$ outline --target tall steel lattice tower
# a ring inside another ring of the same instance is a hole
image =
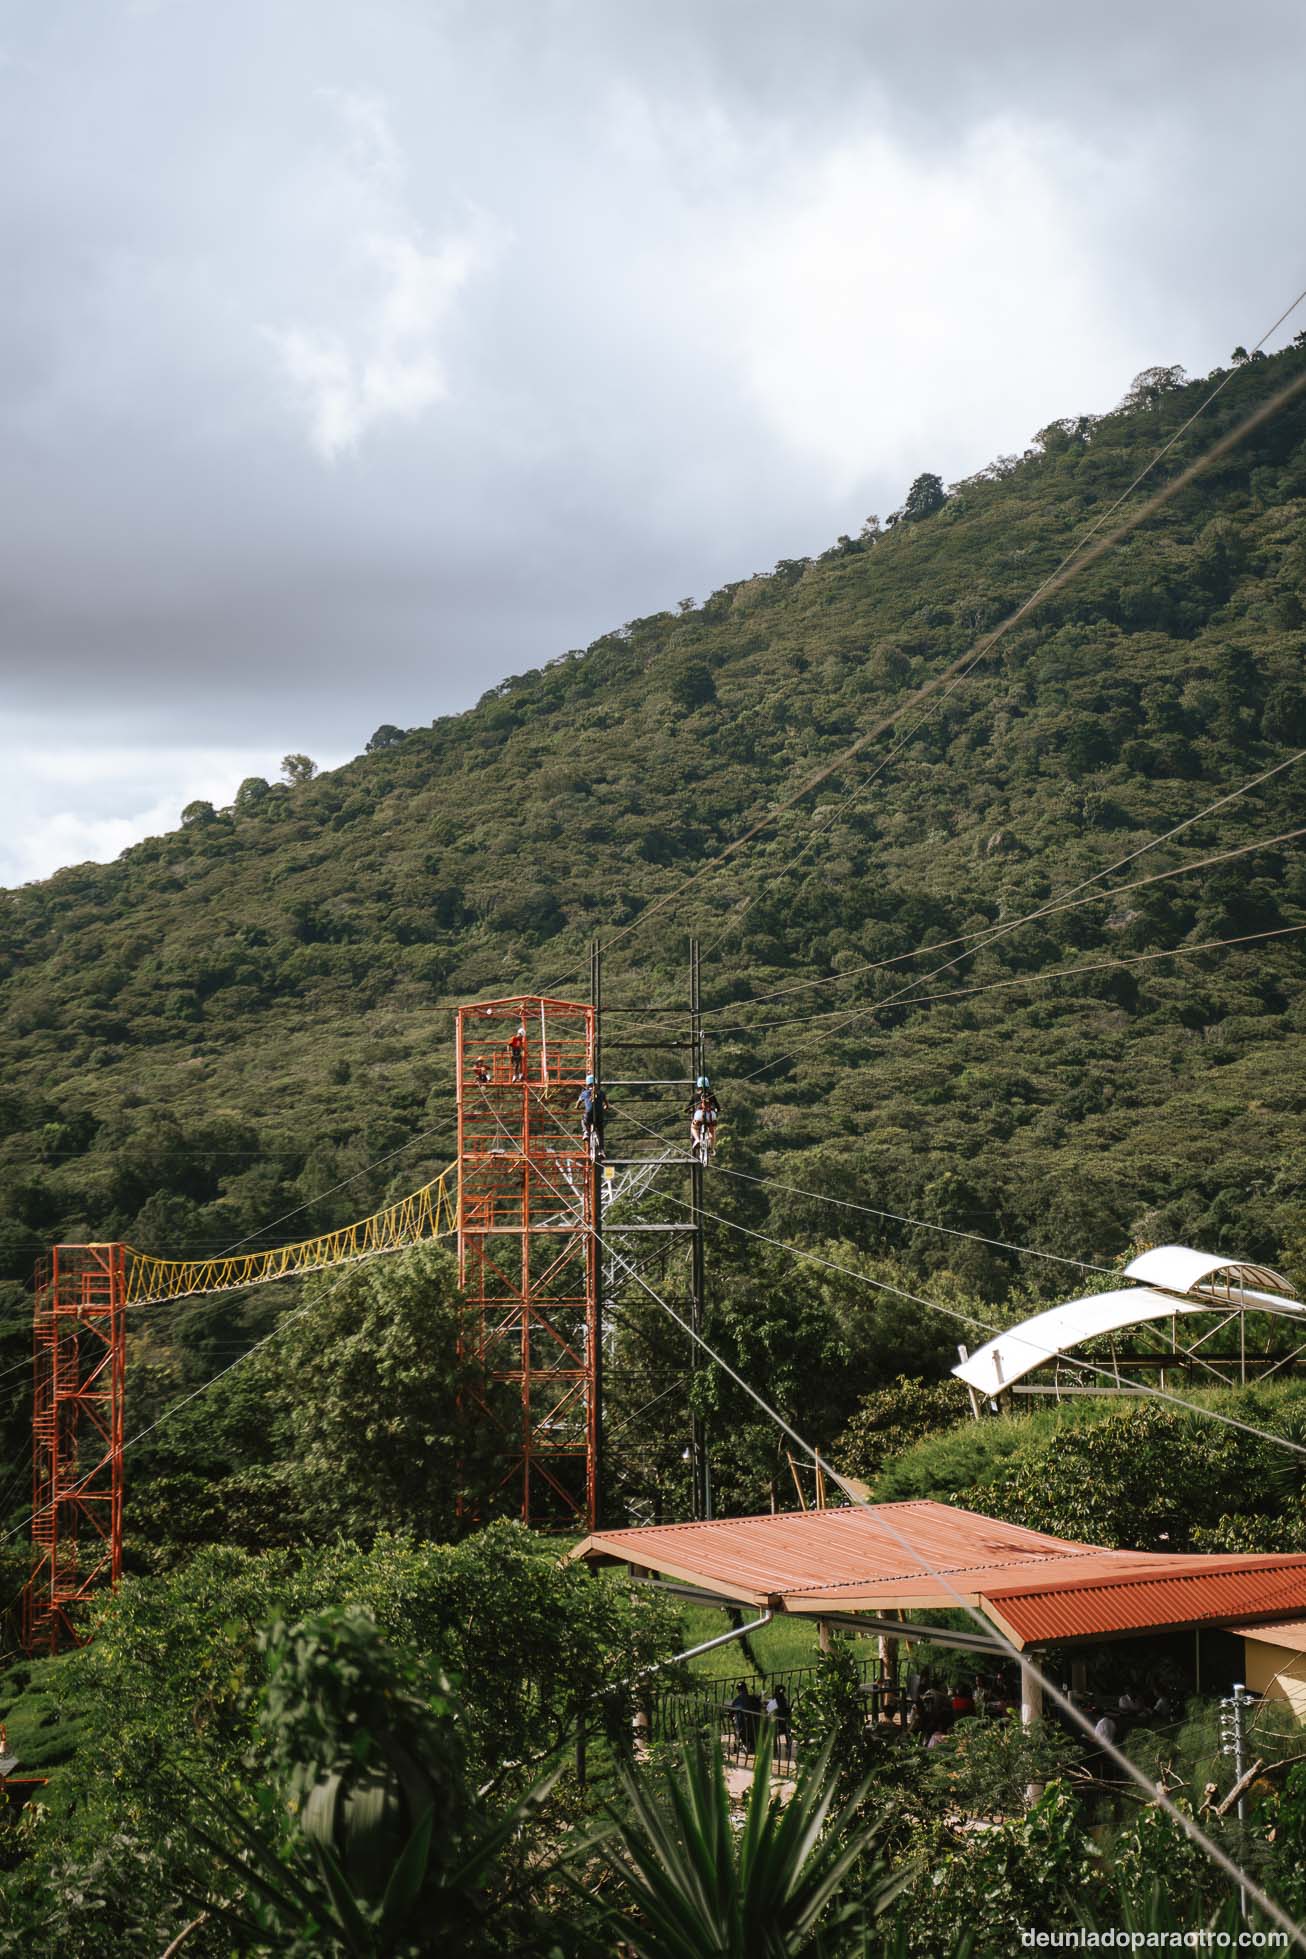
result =
[[[29,1652],[50,1651],[85,1637],[83,1608],[107,1581],[116,1585],[122,1565],[123,1411],[125,1360],[124,1246],[116,1244],[58,1245],[38,1277],[35,1310],[35,1373],[32,1537],[35,1563],[24,1597],[24,1641]]]
[[[542,1529],[595,1529],[599,1510],[601,1347],[598,1174],[583,1144],[577,1102],[587,1072],[596,1072],[596,1016],[594,1007],[529,995],[466,1006],[457,1013],[459,1271],[486,1385],[487,1416],[503,1429],[505,1466],[489,1507]]]

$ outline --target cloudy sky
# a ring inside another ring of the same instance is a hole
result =
[[[896,505],[919,470],[963,476],[1061,413],[1111,407],[1141,366],[1178,361],[1201,373],[1259,335],[1306,279],[1300,191],[1306,15],[1298,0],[1102,0],[1090,11],[1025,0],[499,0],[11,0],[0,12],[0,215],[7,300],[0,312],[0,635],[6,763],[0,782],[0,883],[23,881],[171,826],[191,796],[226,802],[245,773],[273,774],[288,748],[343,761],[384,721],[409,725],[469,704],[489,685],[632,617],[823,545]]]

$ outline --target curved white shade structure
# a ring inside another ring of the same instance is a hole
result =
[[[1219,1258],[1185,1246],[1162,1246],[1139,1255],[1126,1269],[1126,1276],[1145,1283],[1069,1301],[1002,1332],[951,1372],[983,1396],[992,1397],[1046,1362],[1067,1353],[1086,1340],[1136,1324],[1182,1315],[1240,1307],[1306,1316],[1306,1305],[1292,1298],[1289,1282],[1271,1268]]]
[[[1241,1296],[1258,1297],[1256,1289],[1291,1298],[1292,1289],[1288,1281],[1272,1269],[1244,1261],[1223,1259],[1183,1246],[1170,1245],[1153,1248],[1133,1260],[1126,1268],[1126,1276],[1177,1292],[1188,1293],[1199,1290],[1236,1303]]]
[[[993,1397],[1016,1380],[1087,1339],[1145,1321],[1167,1318],[1176,1313],[1210,1312],[1210,1302],[1188,1303],[1146,1287],[1135,1286],[1069,1301],[1002,1332],[952,1370],[954,1375],[986,1397]]]

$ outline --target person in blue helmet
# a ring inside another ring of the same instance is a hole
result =
[[[719,1115],[719,1103],[706,1075],[701,1075],[696,1079],[694,1095],[689,1106],[691,1150],[704,1163],[714,1150],[716,1125]]]
[[[610,1107],[607,1097],[597,1083],[593,1073],[588,1073],[576,1105],[582,1113],[582,1137],[590,1153],[601,1155],[604,1149],[604,1130]]]

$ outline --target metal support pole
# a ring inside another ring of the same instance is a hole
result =
[[[1239,1791],[1236,1801],[1236,1812],[1241,1833],[1246,1827],[1246,1792],[1242,1786],[1246,1772],[1246,1737],[1245,1716],[1251,1700],[1243,1683],[1235,1683],[1231,1696],[1221,1701],[1220,1725],[1221,1754],[1233,1757],[1235,1784]],[[1246,1889],[1240,1887],[1240,1912],[1245,1921],[1248,1914],[1248,1899]]]
[[[1044,1705],[1042,1681],[1029,1662],[1022,1658],[1020,1663],[1021,1727],[1026,1731],[1043,1718]],[[1026,1801],[1032,1807],[1044,1794],[1044,1783],[1032,1782],[1026,1785]]]
[[[591,1250],[594,1273],[592,1381],[593,1405],[593,1452],[590,1499],[591,1529],[602,1529],[603,1518],[604,1435],[603,1430],[603,1188],[604,1164],[601,1151],[591,1164],[593,1239]],[[596,938],[591,945],[591,1003],[593,1010],[593,1067],[596,1095],[603,1095],[602,1052],[602,957],[600,941]]]
[[[691,1278],[690,1323],[695,1335],[702,1336],[704,1311],[703,1167],[695,1156],[690,1161]],[[712,1512],[706,1424],[696,1409],[691,1408],[690,1427],[692,1507],[694,1519],[709,1519]],[[696,937],[690,940],[690,1029],[694,1081],[703,1073],[703,1042],[701,1016],[699,943]],[[700,1371],[699,1350],[696,1341],[691,1359],[694,1375]]]

